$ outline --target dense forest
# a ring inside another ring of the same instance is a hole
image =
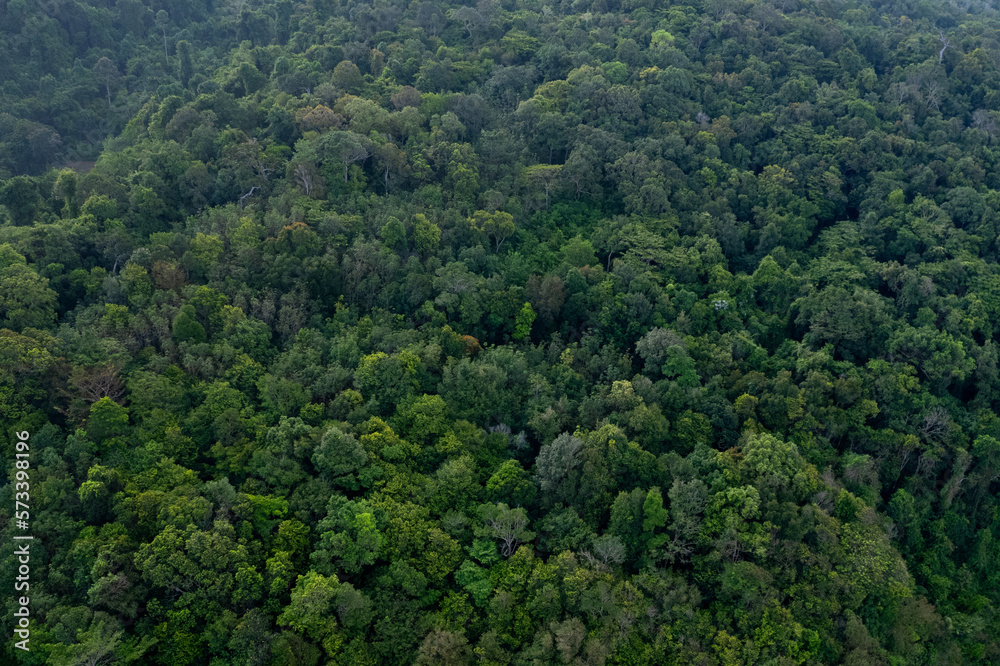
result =
[[[888,665],[1000,663],[1000,15],[990,3],[911,0],[483,0],[466,6],[446,0],[173,0],[5,0],[0,3],[0,419],[6,482],[1,489],[3,584],[15,589],[15,433],[30,433],[31,651],[3,643],[8,664],[304,665]],[[5,626],[15,626],[16,593],[6,594]]]

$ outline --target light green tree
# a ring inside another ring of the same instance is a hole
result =
[[[512,337],[516,340],[523,340],[530,337],[531,329],[533,323],[536,317],[536,315],[529,302],[525,302],[518,314],[515,321],[515,330]]]
[[[498,253],[501,246],[516,231],[512,215],[504,211],[489,212],[482,210],[477,210],[469,219],[469,223],[472,228],[484,234],[493,242],[494,250]]]
[[[0,246],[0,327],[20,331],[27,327],[36,328],[46,328],[55,322],[56,293],[48,287],[48,280],[38,275],[35,270],[27,265],[25,257],[18,253],[10,244],[5,243]]]

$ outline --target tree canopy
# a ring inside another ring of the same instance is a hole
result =
[[[3,647],[11,664],[311,665],[330,664],[987,664],[1000,662],[1000,151],[1000,16],[990,2],[680,0],[414,2],[77,0],[44,3],[0,2],[0,420],[6,469],[14,470],[16,432],[31,433],[31,652]],[[0,503],[10,541],[15,489],[11,475]]]

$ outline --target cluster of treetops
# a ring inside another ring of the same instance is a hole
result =
[[[31,432],[31,653],[2,648],[20,664],[288,665],[807,664],[881,665],[995,663],[1000,659],[1000,151],[1000,17],[989,4],[914,1],[774,0],[481,0],[476,6],[424,1],[7,1],[0,8],[0,429],[5,469],[13,469],[14,432]],[[0,516],[11,518],[14,486],[0,488]],[[7,526],[2,571],[17,569]]]

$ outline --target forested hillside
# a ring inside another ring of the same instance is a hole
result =
[[[15,433],[30,433],[31,651],[4,642],[5,660],[24,664],[291,665],[836,664],[901,666],[1000,662],[1000,17],[991,4],[817,0],[567,0],[395,1],[10,0],[0,3],[0,418],[7,483],[1,489],[3,584],[15,589]],[[21,603],[7,593],[5,627]]]

